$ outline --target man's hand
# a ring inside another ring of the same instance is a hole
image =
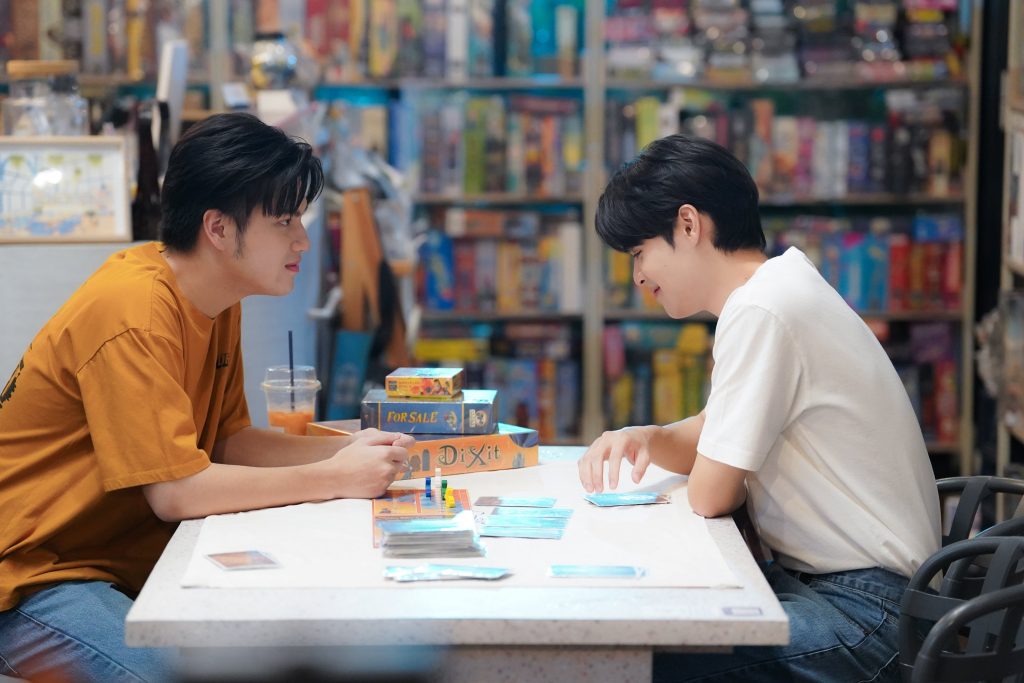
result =
[[[404,469],[408,462],[408,446],[415,442],[407,435],[369,429],[355,434],[352,443],[341,449],[332,457],[322,463],[325,476],[333,498],[374,498],[380,496]]]
[[[355,443],[359,439],[374,439],[379,435],[384,435],[380,438],[385,438],[389,436],[395,438],[390,444],[403,448],[410,448],[415,444],[415,440],[412,436],[400,433],[390,432],[383,432],[375,428],[370,428],[357,431],[351,434],[351,443]]]
[[[592,444],[578,462],[580,481],[587,492],[602,492],[604,487],[604,465],[608,462],[608,489],[615,489],[618,485],[621,463],[624,458],[632,465],[632,480],[638,484],[651,462],[650,443],[653,436],[663,428],[656,426],[630,427],[615,431],[606,432]]]

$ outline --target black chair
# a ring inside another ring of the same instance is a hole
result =
[[[976,597],[976,593],[985,596],[1009,587],[1015,587],[1024,583],[1024,536],[990,536],[959,541],[940,550],[925,561],[911,579],[902,599],[899,632],[900,666],[905,681],[911,681],[916,659],[929,632],[946,614]],[[977,567],[979,560],[987,561],[982,577],[972,576],[970,570]],[[942,578],[937,593],[928,587],[941,574]]]
[[[931,629],[916,658],[911,679],[912,683],[949,683],[971,681],[1024,681],[1024,585],[1017,585],[982,595],[967,601],[946,613]],[[965,641],[962,634],[966,630],[970,632]]]
[[[1014,514],[1014,518],[1024,516],[1024,481],[1010,478],[977,475],[969,477],[954,477],[942,479],[936,482],[940,499],[953,495],[959,495],[959,500],[952,519],[949,533],[942,536],[942,547],[968,538],[975,518],[983,502],[989,497],[999,493],[1021,496]]]

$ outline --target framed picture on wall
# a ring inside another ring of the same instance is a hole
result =
[[[123,138],[111,136],[93,137],[0,137],[0,243],[130,241],[132,235],[126,152]]]

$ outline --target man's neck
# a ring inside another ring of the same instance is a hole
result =
[[[762,253],[755,250],[743,250],[730,253],[726,253],[713,249],[710,257],[717,261],[711,272],[716,273],[710,292],[708,311],[713,314],[716,318],[720,316],[726,301],[733,292],[747,282],[768,258]]]
[[[213,261],[213,257],[204,253],[200,248],[188,253],[165,251],[163,257],[174,274],[177,285],[186,298],[201,312],[212,319],[231,306],[242,298],[235,294],[229,282],[224,281],[222,269]]]

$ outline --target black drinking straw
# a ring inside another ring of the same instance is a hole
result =
[[[290,329],[288,332],[288,353],[290,378],[291,398],[291,409],[294,413],[295,407],[294,380],[293,340],[293,334]]]

